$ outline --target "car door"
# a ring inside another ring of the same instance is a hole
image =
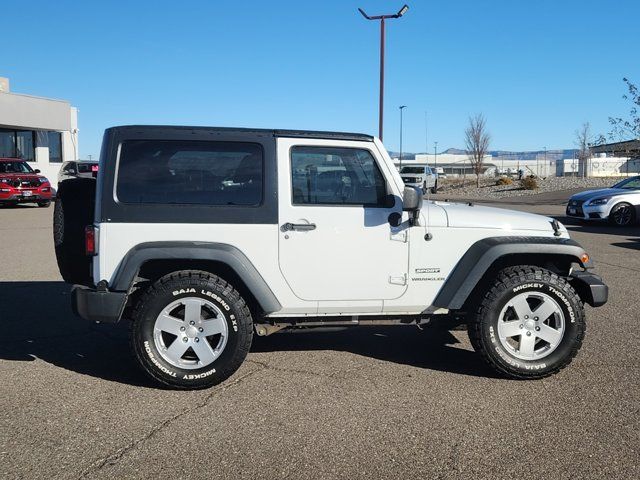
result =
[[[372,142],[331,141],[295,138],[278,138],[279,198],[279,263],[281,271],[294,294],[302,300],[319,300],[319,311],[332,302],[343,312],[352,308],[356,310],[381,311],[383,300],[398,298],[405,292],[408,266],[408,236],[402,226],[392,227],[388,217],[393,213],[401,213],[401,200],[397,184],[385,180],[390,177],[387,165],[376,158],[375,147]]]

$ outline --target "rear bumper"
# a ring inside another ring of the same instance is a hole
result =
[[[608,301],[608,287],[599,276],[587,271],[576,271],[571,274],[569,281],[576,290],[583,301],[594,307],[602,306]]]
[[[107,323],[115,323],[119,321],[125,306],[127,298],[127,292],[122,292],[98,291],[98,290],[79,285],[74,285],[72,292],[72,309],[76,315],[86,320]]]

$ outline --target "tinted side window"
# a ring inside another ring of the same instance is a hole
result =
[[[386,197],[386,183],[371,153],[365,149],[325,147],[292,147],[291,154],[292,188],[292,204],[360,205],[367,206],[384,206]]]
[[[116,181],[116,195],[119,201],[129,203],[223,205],[237,205],[252,206],[261,204],[263,195],[263,151],[261,145],[252,143],[233,142],[136,140],[122,142],[118,168],[118,177]]]

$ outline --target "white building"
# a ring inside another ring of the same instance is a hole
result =
[[[473,170],[467,154],[454,154],[444,153],[442,154],[416,154],[414,159],[402,159],[402,166],[419,165],[428,165],[432,167],[442,168],[444,172],[447,176],[456,176],[473,175]],[[491,170],[495,170],[495,166],[492,162],[492,155],[485,155],[483,162],[484,174],[491,174]],[[394,164],[399,168],[399,158],[393,158]]]
[[[58,170],[62,161],[78,160],[77,109],[66,101],[37,97],[10,92],[8,79],[0,77],[0,157],[22,158],[28,161],[32,168],[39,169],[56,187]]]

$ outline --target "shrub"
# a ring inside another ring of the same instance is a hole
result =
[[[513,179],[509,177],[503,176],[496,181],[496,185],[500,186],[501,185],[509,185],[513,184]]]
[[[537,180],[535,177],[530,176],[521,180],[521,185],[523,189],[528,190],[534,190],[539,188]]]

